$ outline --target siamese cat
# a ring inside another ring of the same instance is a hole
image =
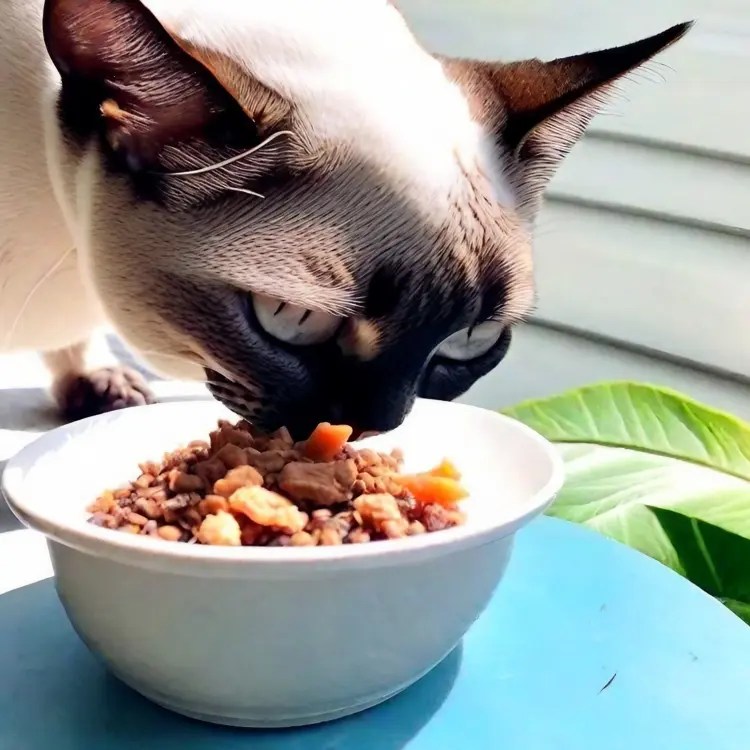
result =
[[[689,23],[629,45],[557,60],[492,63],[432,55],[422,47],[393,3],[382,0],[4,0],[0,34],[0,351],[38,350],[52,373],[52,391],[64,415],[75,418],[152,399],[141,377],[117,367],[99,368],[86,357],[93,329],[109,324],[152,369],[169,377],[204,380],[213,394],[237,413],[268,430],[283,425],[302,437],[320,420],[352,424],[359,431],[386,431],[400,424],[417,396],[454,400],[504,359],[514,327],[534,305],[532,231],[544,187],[618,81],[684,36]]]

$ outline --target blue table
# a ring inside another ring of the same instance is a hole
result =
[[[353,718],[302,730],[267,732],[225,729],[187,720],[153,706],[108,675],[78,641],[65,618],[49,580],[0,596],[0,749],[5,750],[398,750],[643,750],[748,750],[750,746],[750,629],[713,600],[662,566],[624,547],[561,521],[542,518],[520,535],[508,575],[491,604],[458,649],[426,678],[394,700]]]

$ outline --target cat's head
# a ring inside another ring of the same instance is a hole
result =
[[[398,11],[386,0],[114,0],[46,0],[44,23],[46,47],[62,78],[50,148],[55,153],[53,177],[76,230],[81,258],[110,319],[127,341],[159,371],[177,377],[205,377],[214,394],[238,412],[270,428],[285,423],[302,434],[320,419],[348,422],[363,430],[386,430],[399,424],[417,396],[454,399],[500,362],[507,350],[513,325],[530,311],[534,298],[530,234],[543,189],[614,83],[686,33],[685,25],[625,47],[551,62],[483,63],[432,56],[415,40]]]

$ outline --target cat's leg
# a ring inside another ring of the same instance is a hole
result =
[[[7,261],[0,269],[0,353],[34,350],[40,353],[52,377],[52,393],[65,419],[77,419],[126,406],[146,403],[153,400],[144,379],[137,372],[117,364],[115,358],[90,343],[97,342],[94,332],[107,324],[106,316],[82,276],[76,252],[68,247],[59,225],[49,221],[50,226],[42,224],[35,228],[25,225],[5,239],[0,231],[0,259]],[[3,257],[3,238],[11,251]]]
[[[51,393],[63,417],[67,420],[76,420],[122,408],[150,403],[154,400],[151,390],[142,375],[131,368],[118,364],[108,366],[92,367],[89,355],[91,342],[85,341],[61,349],[44,352],[42,357],[52,377]]]

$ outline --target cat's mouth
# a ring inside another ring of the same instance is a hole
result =
[[[261,400],[256,393],[221,374],[207,367],[205,367],[206,385],[211,395],[232,411],[242,418],[254,423],[258,422],[256,418],[261,405]],[[258,424],[259,427],[266,429],[266,425]]]
[[[318,404],[314,414],[308,409],[290,406],[286,408],[270,399],[264,399],[256,390],[248,388],[206,367],[206,384],[211,395],[240,417],[245,419],[264,431],[271,432],[283,426],[287,428],[296,440],[306,439],[314,427],[321,421],[342,421],[334,406],[326,407],[322,404]],[[351,440],[361,440],[379,435],[381,431],[360,428],[353,424]]]
[[[268,397],[254,388],[250,388],[206,367],[206,384],[211,395],[240,417],[250,422],[264,432],[272,432],[285,426],[295,440],[305,440],[320,421],[337,421],[332,407],[327,409],[324,403],[311,404],[315,408],[303,407],[300,403],[272,396]]]

